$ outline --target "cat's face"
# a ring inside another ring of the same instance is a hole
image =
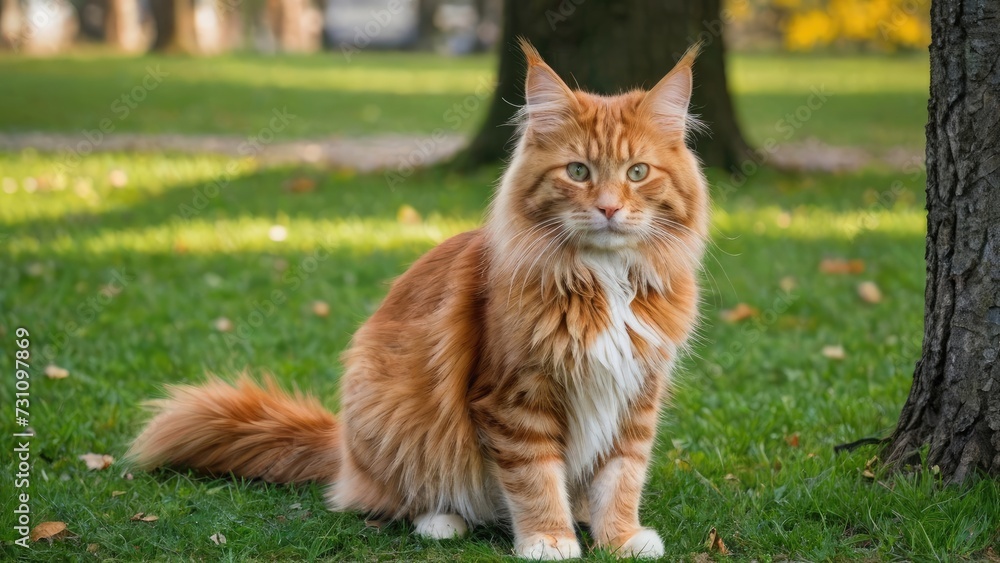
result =
[[[649,92],[635,91],[612,97],[598,96],[571,90],[529,49],[524,131],[518,162],[518,179],[510,202],[515,214],[578,247],[614,250],[639,247],[643,242],[685,238],[702,227],[706,195],[704,183],[694,155],[685,147],[684,138],[692,78],[689,59],[684,60]]]

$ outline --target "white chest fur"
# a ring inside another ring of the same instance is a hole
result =
[[[586,372],[573,379],[568,390],[568,437],[566,455],[567,471],[572,480],[586,478],[599,456],[609,451],[617,436],[623,415],[628,411],[630,404],[641,391],[647,377],[653,369],[668,369],[669,365],[653,366],[643,365],[636,356],[629,334],[629,330],[654,347],[666,344],[658,333],[636,316],[630,306],[636,294],[628,279],[628,268],[625,261],[611,257],[595,257],[585,261],[595,274],[609,305],[610,324],[587,351]]]

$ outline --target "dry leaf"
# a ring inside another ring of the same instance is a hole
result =
[[[104,470],[111,466],[114,462],[114,458],[110,455],[93,453],[86,453],[77,457],[84,462],[89,470]]]
[[[870,281],[860,283],[857,287],[857,291],[860,298],[864,301],[871,304],[876,304],[881,302],[883,297],[882,293],[876,284]]]
[[[779,282],[779,287],[787,293],[791,293],[797,286],[797,281],[795,277],[789,276],[784,276]]]
[[[758,310],[744,303],[739,303],[734,308],[721,311],[720,315],[723,321],[730,323],[735,323],[757,316]]]
[[[45,367],[44,373],[48,378],[53,379],[63,379],[69,377],[69,371],[64,368],[51,364]]]
[[[88,543],[86,550],[87,552],[92,554],[96,554],[99,548],[99,545],[95,543],[90,543],[89,545]]]
[[[859,259],[848,260],[827,258],[822,260],[819,267],[820,271],[825,274],[858,274],[863,273],[865,269],[865,265],[863,261]]]
[[[110,298],[114,297],[120,294],[123,288],[113,283],[102,286],[99,290],[100,294],[105,297]]]
[[[688,461],[681,459],[676,459],[675,464],[678,469],[682,471],[688,472],[692,470],[692,466]]]
[[[321,317],[327,317],[330,312],[330,307],[326,302],[317,300],[312,303],[311,308],[314,315]]]
[[[116,497],[126,494],[126,491],[117,490],[113,491],[112,491],[111,495],[113,498]]]
[[[158,521],[159,517],[154,515],[141,512],[139,512],[129,519],[132,521],[153,522]]]
[[[219,533],[215,533],[210,536],[210,540],[216,545],[225,545],[227,542],[226,538],[223,534]]]
[[[731,473],[727,473],[724,478],[725,480],[729,481],[738,482],[739,478],[733,474]]]
[[[800,437],[798,433],[793,434],[785,437],[785,440],[788,445],[794,448],[798,448],[800,444]]]
[[[710,552],[716,552],[722,555],[728,555],[729,551],[714,526],[710,531],[706,545],[706,549]]]
[[[300,176],[285,181],[284,186],[284,190],[294,193],[308,193],[314,191],[317,183],[315,179],[307,176]]]
[[[41,522],[31,530],[29,537],[32,542],[36,542],[42,540],[46,540],[50,542],[64,538],[69,535],[67,524],[60,521]]]
[[[822,349],[822,355],[827,358],[835,360],[841,360],[845,359],[846,355],[845,351],[843,347],[839,345],[833,346],[824,346]]]
[[[411,206],[403,204],[399,209],[397,213],[397,219],[399,223],[407,225],[416,225],[421,223],[422,219],[418,211]]]
[[[214,321],[214,327],[217,331],[222,332],[230,332],[235,328],[231,320],[225,317],[220,317]]]
[[[874,480],[876,476],[875,475],[874,470],[876,466],[880,461],[878,456],[874,456],[866,462],[862,475],[867,478]]]

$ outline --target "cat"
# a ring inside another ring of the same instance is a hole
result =
[[[527,64],[526,103],[520,111],[518,142],[482,228],[453,237],[427,253],[394,282],[382,305],[356,333],[343,357],[341,412],[337,418],[308,396],[284,394],[271,379],[262,385],[243,375],[231,383],[215,378],[199,386],[170,386],[166,398],[151,402],[155,415],[131,446],[130,456],[141,469],[167,465],[282,483],[310,480],[328,484],[329,507],[412,521],[417,534],[440,539],[462,536],[470,525],[499,521],[512,524],[515,556],[554,561],[582,556],[574,522],[588,523],[594,545],[624,557],[663,556],[664,543],[654,530],[640,526],[638,511],[662,401],[669,388],[671,368],[696,324],[699,270],[708,226],[708,193],[698,161],[684,141],[694,121],[689,114],[694,48],[653,88],[604,97],[570,89],[526,41],[521,41]]]

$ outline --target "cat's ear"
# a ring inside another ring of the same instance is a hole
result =
[[[693,86],[693,75],[692,68],[701,45],[696,44],[689,49],[671,71],[647,92],[640,108],[651,121],[659,125],[666,134],[678,135],[682,138],[689,129],[700,125],[688,112]]]
[[[528,66],[525,85],[525,105],[522,111],[522,118],[526,121],[525,125],[534,132],[545,133],[561,128],[572,115],[576,102],[573,92],[543,60],[536,49],[525,38],[520,38],[519,42]]]

